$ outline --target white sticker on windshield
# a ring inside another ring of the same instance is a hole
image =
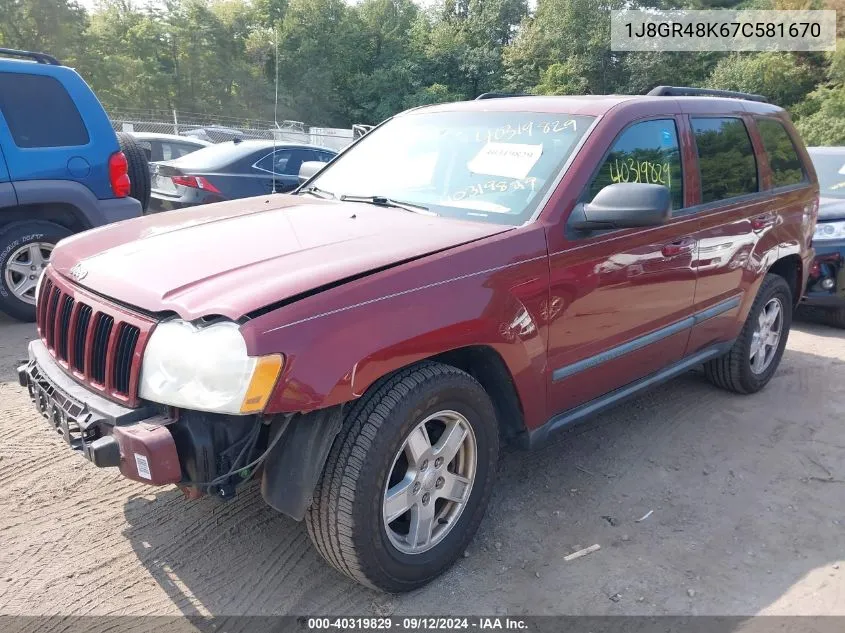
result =
[[[838,173],[842,175],[845,175],[845,164],[843,164],[843,166],[839,169]]]
[[[540,144],[524,144],[488,142],[473,159],[468,162],[467,166],[472,173],[518,179],[523,179],[527,177],[530,171],[539,159],[544,147]]]

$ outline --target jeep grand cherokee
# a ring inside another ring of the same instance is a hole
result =
[[[516,97],[437,105],[401,113],[368,133],[291,195],[269,195],[132,220],[68,238],[57,247],[38,291],[38,333],[18,374],[37,406],[69,444],[98,466],[117,467],[128,478],[155,485],[177,484],[191,497],[207,494],[229,499],[248,480],[258,480],[267,504],[306,523],[313,542],[327,562],[359,582],[389,591],[410,590],[440,574],[464,551],[480,522],[493,486],[500,441],[533,447],[610,405],[701,364],[713,384],[740,393],[755,393],[770,381],[783,355],[794,306],[805,290],[818,203],[818,183],[805,149],[782,108],[740,96],[691,96],[663,87],[648,96]]]

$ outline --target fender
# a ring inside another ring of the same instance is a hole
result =
[[[84,184],[69,180],[27,180],[14,183],[19,206],[58,203],[72,207],[80,225],[87,229],[142,215],[140,202],[128,197],[99,200]]]
[[[17,206],[17,196],[13,185],[9,182],[0,182],[0,210],[9,207],[13,207]]]
[[[241,327],[250,355],[283,353],[286,363],[265,412],[269,414],[313,411],[341,404],[360,397],[376,380],[414,362],[466,346],[489,346],[499,354],[511,373],[528,428],[538,425],[547,419],[545,385],[549,271],[544,230],[536,223],[393,268],[322,292],[248,321]]]
[[[812,249],[806,246],[812,238],[806,219],[811,212],[813,192],[805,184],[785,191],[773,199],[771,213],[774,223],[755,229],[757,239],[744,268],[742,287],[744,291],[743,300],[731,335],[736,336],[744,323],[756,297],[765,275],[780,261],[791,256],[797,256],[802,263],[798,275],[797,281],[799,289],[796,301],[800,300],[801,292],[804,286],[812,258]]]

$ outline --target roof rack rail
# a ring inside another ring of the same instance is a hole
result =
[[[54,56],[44,53],[4,48],[0,48],[0,55],[4,55],[31,59],[40,64],[57,65],[62,65]]]
[[[647,96],[710,96],[732,98],[768,103],[768,99],[764,96],[755,94],[723,90],[689,87],[661,86],[657,86],[647,93]]]
[[[474,100],[481,100],[501,98],[520,97],[527,96],[531,96],[525,93],[517,93],[495,92],[487,92],[477,96]]]

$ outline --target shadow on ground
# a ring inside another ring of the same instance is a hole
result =
[[[842,501],[845,490],[845,438],[840,415],[845,407],[844,332],[798,322],[789,346],[814,349],[813,353],[789,349],[778,373],[764,393],[740,397],[714,389],[694,371],[599,417],[532,455],[508,449],[500,460],[497,483],[487,516],[465,559],[427,587],[401,597],[364,590],[326,565],[311,547],[304,526],[275,513],[264,504],[255,485],[226,505],[207,499],[187,502],[174,490],[133,497],[125,504],[126,534],[139,559],[184,615],[343,614],[369,615],[429,613],[617,615],[803,613],[843,613],[841,563],[845,530]],[[566,554],[597,542],[602,550],[576,561],[564,562]]]

